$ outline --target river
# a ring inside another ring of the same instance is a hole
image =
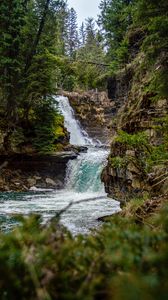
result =
[[[92,229],[97,228],[100,224],[97,219],[103,216],[112,214],[120,210],[119,203],[116,201],[108,198],[104,190],[104,186],[101,182],[100,176],[108,155],[108,149],[102,147],[101,143],[97,140],[92,140],[88,135],[85,130],[82,129],[80,124],[76,119],[72,108],[67,97],[55,97],[60,111],[64,117],[66,127],[70,134],[70,142],[72,145],[83,146],[87,146],[88,150],[86,153],[81,153],[75,160],[71,160],[68,162],[64,189],[60,190],[36,191],[31,191],[27,193],[1,193],[0,198],[0,220],[4,221],[0,227],[4,230],[10,230],[16,222],[14,216],[17,214],[29,215],[31,213],[37,213],[41,215],[44,223],[50,219],[58,212],[72,202],[74,203],[70,208],[61,215],[61,223],[65,226],[75,235],[79,233],[87,233]]]

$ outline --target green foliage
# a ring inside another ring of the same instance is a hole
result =
[[[110,59],[120,61],[124,54],[124,61],[128,55],[127,47],[125,47],[124,42],[125,35],[128,29],[132,22],[131,9],[132,5],[132,1],[130,0],[111,0],[107,1],[103,0],[100,5],[101,10],[101,14],[99,18],[99,22],[102,26],[105,31],[105,36],[107,41],[108,47],[108,54],[110,58]]]
[[[102,75],[106,73],[106,67],[103,66],[103,63],[105,63],[105,55],[103,47],[102,34],[101,36],[100,32],[95,29],[95,23],[93,19],[92,18],[88,18],[85,23],[85,27],[82,29],[85,30],[84,42],[81,46],[76,53],[76,60],[77,58],[76,67],[76,72],[77,84],[79,88],[86,90],[97,88],[101,88],[99,79]]]
[[[6,107],[5,114],[9,121],[14,121],[17,117],[17,108],[19,88],[19,84],[22,68],[22,63],[23,63],[20,51],[22,39],[21,38],[21,30],[24,25],[24,16],[25,12],[24,10],[23,1],[11,0],[6,1],[2,0],[0,4],[1,17],[0,26],[0,72],[1,76],[0,81],[1,99],[4,103],[5,109]]]
[[[44,153],[53,152],[55,149],[55,144],[61,142],[61,141],[65,136],[65,134],[63,128],[64,121],[62,116],[60,116],[56,109],[55,104],[51,101],[53,100],[49,98],[46,100],[38,106],[36,106],[35,114],[34,127],[35,136],[33,140],[33,144],[38,151]]]
[[[145,132],[139,132],[135,134],[128,134],[127,132],[121,131],[120,131],[116,139],[116,141],[117,141],[128,146],[129,146],[134,149],[136,148],[140,149],[141,148],[148,148],[148,144],[149,144],[147,136]]]
[[[125,39],[120,43],[120,47],[116,50],[116,53],[119,64],[120,64],[124,63],[123,64],[127,63],[129,56],[129,52],[128,45],[129,47],[128,41],[129,40]]]
[[[151,167],[156,165],[157,164],[165,164],[163,163],[168,162],[168,155],[167,146],[166,148],[165,144],[162,144],[158,146],[153,146],[151,151],[150,155],[147,156],[147,164],[149,171]]]
[[[163,164],[163,165],[168,163],[168,118],[166,115],[166,117],[158,119],[156,119],[158,125],[155,126],[155,129],[158,135],[162,136],[162,141],[159,145],[155,145],[151,147],[151,150],[147,157],[147,167],[150,172],[151,167],[155,166],[157,164]]]
[[[57,44],[60,34],[59,22],[66,5],[64,0],[54,1],[53,0],[47,1],[43,0],[19,1],[11,0],[13,1],[1,1],[0,5],[2,16],[0,30],[1,41],[0,54],[1,58],[0,69],[2,75],[0,88],[1,106],[2,113],[7,119],[6,126],[1,129],[6,132],[11,132],[10,148],[14,151],[18,143],[19,136],[16,132],[21,132],[20,139],[20,143],[33,143],[39,151],[47,151],[51,150],[51,146],[63,137],[63,119],[61,125],[54,119],[60,118],[54,108],[48,100],[49,95],[55,94],[59,76],[60,70],[54,59],[55,55],[61,52],[60,45],[57,48]],[[46,121],[46,125],[42,121],[42,117]],[[43,112],[43,117],[40,113]]]
[[[80,236],[73,238],[67,231],[60,227],[56,219],[51,225],[46,227],[41,227],[39,217],[31,217],[24,220],[22,225],[11,233],[5,234],[0,234],[0,296],[2,300],[29,299],[35,299],[40,300],[45,299],[86,299],[90,300],[97,299],[100,295],[100,299],[134,299],[138,297],[140,299],[166,299],[168,291],[167,280],[168,273],[167,269],[168,249],[168,208],[164,207],[162,213],[156,218],[155,223],[150,224],[148,220],[144,220],[144,225],[138,224],[136,215],[138,207],[141,208],[142,200],[134,200],[123,212],[124,216],[114,216],[97,234],[86,236]]]
[[[141,63],[142,67],[145,66],[145,70],[151,74],[148,84],[147,91],[156,94],[155,99],[159,99],[161,97],[168,97],[168,91],[167,85],[168,77],[168,68],[167,63],[168,57],[167,53],[168,47],[168,38],[167,34],[168,22],[168,14],[167,16],[168,5],[165,0],[160,1],[150,0],[126,1],[128,0],[111,0],[107,1],[103,0],[100,5],[101,10],[101,14],[99,18],[99,22],[103,29],[108,51],[107,56],[110,63],[110,68],[112,75],[135,58],[138,52],[143,52],[144,54],[143,63]],[[144,34],[136,35],[137,30],[141,30]],[[134,32],[131,39],[129,39],[129,35]]]
[[[145,53],[145,64],[147,64],[150,69],[152,75],[150,83],[150,90],[156,92],[159,96],[163,97],[168,96],[167,82],[168,78],[167,71],[168,70],[167,63],[168,38],[167,36],[168,20],[167,12],[168,6],[167,2],[163,0],[158,2],[153,0],[146,1],[142,0],[138,1],[137,8],[134,19],[135,22],[135,26],[138,25],[142,26],[147,33],[145,37],[142,45],[142,49]]]
[[[110,163],[112,167],[121,169],[121,168],[125,167],[126,163],[126,159],[122,157],[118,156],[110,158]]]

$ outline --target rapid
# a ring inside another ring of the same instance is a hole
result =
[[[61,216],[61,223],[65,226],[75,235],[79,233],[85,234],[99,226],[98,218],[112,214],[120,210],[118,202],[108,198],[105,192],[103,183],[101,181],[101,173],[104,166],[105,166],[108,154],[106,147],[102,147],[101,143],[95,138],[95,140],[91,139],[76,119],[74,112],[69,102],[68,98],[61,96],[55,98],[59,111],[64,117],[65,126],[70,134],[70,144],[78,146],[86,146],[88,149],[86,153],[80,153],[77,158],[68,162],[64,188],[61,190],[43,190],[32,191],[25,193],[2,193],[0,196],[0,219],[5,221],[1,227],[5,230],[10,230],[16,222],[15,219],[15,215],[18,214],[28,215],[32,213],[37,213],[41,215],[43,222],[50,220],[55,214],[66,207],[70,203],[74,203]]]

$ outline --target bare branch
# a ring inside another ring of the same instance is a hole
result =
[[[78,201],[73,201],[71,202],[66,206],[58,212],[56,214],[53,218],[53,219],[58,218],[60,218],[62,214],[66,212],[71,206],[78,204],[89,202],[102,199],[104,198],[104,196],[100,196],[98,197],[92,198],[80,200]]]

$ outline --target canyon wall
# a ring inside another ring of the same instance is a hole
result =
[[[147,69],[144,64],[144,54],[140,52],[135,55],[133,60],[109,80],[108,84],[110,92],[110,96],[116,104],[116,112],[112,119],[110,129],[112,140],[110,153],[107,166],[104,170],[102,176],[102,181],[104,182],[106,191],[109,196],[124,202],[134,196],[140,196],[147,192],[155,195],[168,193],[168,103],[168,99],[159,95],[156,90],[150,87],[151,75],[151,70]],[[162,55],[152,68],[155,73],[161,68],[165,59]]]
[[[64,182],[66,175],[66,169],[67,163],[70,159],[74,159],[78,156],[73,152],[63,152],[52,155],[38,155],[16,154],[11,156],[3,155],[0,156],[0,191],[27,191],[32,188],[41,188],[45,189],[47,188],[58,189],[64,187]]]
[[[98,92],[94,91],[82,92],[65,92],[65,91],[61,93],[69,99],[70,103],[74,110],[76,118],[79,120],[82,126],[88,133],[90,137],[99,139],[103,143],[109,143],[110,141],[109,136],[110,138],[110,132],[109,125],[112,117],[116,111],[115,105],[115,101],[108,98],[107,92]]]

